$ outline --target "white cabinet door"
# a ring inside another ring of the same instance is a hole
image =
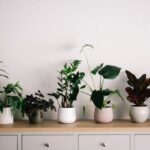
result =
[[[130,150],[130,135],[101,135],[95,134],[97,135],[93,134],[95,135],[88,134],[90,135],[79,135],[79,150]]]
[[[134,138],[135,150],[150,150],[150,135],[135,135]]]
[[[23,135],[22,138],[22,147],[23,149],[21,150],[75,150],[75,143],[74,139],[75,139],[73,135]]]
[[[12,134],[12,136],[6,135],[0,135],[0,150],[17,150],[18,146],[17,140],[17,136],[13,136]]]

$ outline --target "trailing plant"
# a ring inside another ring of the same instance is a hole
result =
[[[13,112],[15,112],[16,109],[20,109],[21,107],[21,103],[23,99],[22,94],[23,89],[22,88],[19,83],[20,82],[16,82],[15,84],[10,83],[5,86],[7,87],[3,87],[3,89],[4,90],[0,91],[0,93],[4,95],[4,100],[0,100],[0,111],[2,112],[4,107],[12,107]]]
[[[85,75],[84,72],[81,72],[77,71],[78,67],[81,62],[80,60],[75,60],[68,64],[67,62],[64,66],[63,69],[59,71],[58,82],[58,87],[55,93],[49,93],[48,95],[53,97],[57,100],[59,107],[63,107],[65,108],[69,107],[73,107],[73,102],[76,100],[79,93],[80,89],[82,89],[86,86],[84,85],[80,86],[83,79]],[[61,97],[61,102],[59,102],[59,100]]]
[[[137,106],[144,106],[145,104],[146,99],[147,101],[150,96],[150,87],[149,89],[150,83],[150,78],[147,78],[145,73],[138,78],[132,73],[129,71],[127,70],[125,71],[127,76],[128,80],[127,82],[129,86],[127,87],[126,88],[126,92],[128,93],[127,100],[132,103],[136,105]]]
[[[110,99],[112,95],[117,94],[123,101],[123,99],[118,89],[114,90],[108,88],[104,88],[104,80],[108,79],[111,80],[115,79],[119,74],[121,69],[122,68],[116,67],[118,66],[109,65],[105,65],[102,63],[94,68],[95,69],[91,70],[90,67],[86,54],[84,53],[88,67],[91,78],[93,85],[93,89],[86,81],[87,86],[89,89],[91,93],[91,94],[84,92],[82,92],[90,96],[90,98],[96,107],[100,109],[107,107],[109,107],[111,103]],[[98,75],[99,77],[99,87],[97,90],[94,81],[93,74],[94,76]],[[91,49],[95,48],[91,45],[87,44],[83,46],[81,52],[83,51],[86,46],[93,48]]]
[[[26,95],[26,96],[23,101],[22,107],[22,111],[23,117],[25,113],[26,113],[28,117],[32,116],[35,111],[39,109],[40,110],[46,111],[50,108],[52,110],[56,110],[54,104],[53,100],[52,99],[46,100],[44,96],[41,92],[39,89],[33,96],[33,94],[29,95]]]

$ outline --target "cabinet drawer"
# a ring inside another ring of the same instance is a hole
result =
[[[0,135],[0,150],[17,150],[18,146],[17,147],[18,143],[17,136],[2,135]]]
[[[75,143],[74,139],[75,139],[73,135],[23,135],[22,138],[22,150],[49,150],[47,149],[52,150],[74,150],[75,148]]]
[[[150,135],[135,135],[134,138],[135,150],[150,150]]]
[[[96,135],[91,134],[89,135],[79,135],[79,150],[130,150],[130,135],[101,135],[96,134]]]

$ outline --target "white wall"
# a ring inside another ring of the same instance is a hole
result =
[[[24,93],[28,94],[32,93],[38,89],[41,89],[45,94],[56,89],[57,85],[57,72],[65,62],[76,58],[83,60],[83,62],[80,68],[87,72],[87,68],[84,57],[79,52],[83,44],[88,43],[93,44],[96,50],[88,50],[88,55],[91,66],[95,66],[102,62],[119,66],[123,69],[121,76],[117,80],[106,83],[108,86],[120,89],[125,99],[126,99],[126,94],[124,90],[126,83],[126,77],[123,70],[127,69],[139,75],[146,73],[150,76],[149,60],[150,54],[150,0],[0,0],[0,60],[3,60],[5,69],[9,72],[10,80],[2,80],[2,85],[7,82],[12,82],[19,81],[24,88]],[[82,117],[82,106],[85,105],[87,110],[86,114],[86,118],[92,118],[94,106],[89,101],[89,97],[82,94],[75,105],[77,106],[78,117]],[[127,110],[128,103],[125,107],[117,97],[113,97],[114,103],[116,103],[115,116],[117,118],[121,118],[128,117]],[[57,113],[52,113],[50,118],[55,118]],[[49,112],[46,117],[50,117]]]

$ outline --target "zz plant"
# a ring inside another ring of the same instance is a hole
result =
[[[150,78],[147,78],[145,73],[138,78],[132,73],[130,71],[126,70],[126,73],[128,80],[127,82],[129,86],[126,87],[126,92],[128,93],[127,100],[132,103],[136,105],[137,106],[145,106],[145,102],[150,96],[150,87],[149,89],[150,83]]]
[[[66,63],[63,68],[59,71],[58,82],[58,87],[56,91],[56,92],[47,94],[53,97],[57,100],[59,107],[68,108],[73,107],[73,102],[78,99],[77,98],[79,91],[85,87],[85,85],[81,86],[80,86],[83,79],[85,75],[84,72],[81,72],[77,71],[79,64],[80,66],[81,61],[79,60],[75,60],[70,63]],[[59,102],[59,98],[61,98],[61,102]]]

